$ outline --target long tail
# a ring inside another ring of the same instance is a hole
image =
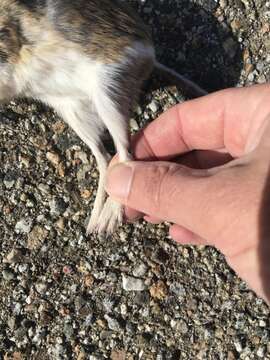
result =
[[[155,62],[154,66],[158,73],[174,83],[177,87],[177,85],[183,89],[187,94],[193,97],[198,97],[203,96],[208,94],[207,91],[206,91],[192,81],[188,79],[182,75],[162,64],[158,62]]]

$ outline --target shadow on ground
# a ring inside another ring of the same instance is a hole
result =
[[[242,63],[239,45],[230,28],[218,22],[217,17],[214,16],[217,6],[217,2],[213,0],[204,1],[200,0],[195,1],[185,0],[176,1],[172,0],[167,0],[160,2],[154,2],[151,6],[149,0],[139,5],[137,0],[134,0],[130,3],[135,6],[143,19],[151,28],[155,45],[158,60],[188,77],[210,92],[224,88],[235,86],[239,80]],[[155,9],[149,12],[149,7]]]

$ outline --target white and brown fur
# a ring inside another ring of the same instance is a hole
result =
[[[103,144],[102,139],[103,132],[107,129],[112,137],[119,156],[119,161],[130,160],[129,147],[128,120],[143,81],[150,75],[155,63],[154,49],[148,32],[138,17],[128,8],[117,1],[105,0],[0,0],[0,101],[7,101],[15,97],[30,97],[46,103],[54,108],[90,148],[96,159],[100,175],[97,193],[87,232],[111,233],[122,220],[122,206],[106,196],[104,188],[105,177],[110,157]]]

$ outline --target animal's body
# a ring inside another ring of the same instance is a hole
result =
[[[43,102],[54,108],[90,148],[95,156],[100,174],[100,178],[95,202],[87,231],[112,232],[117,224],[122,222],[122,206],[111,199],[106,199],[104,187],[105,176],[110,157],[103,144],[102,137],[104,130],[108,129],[114,141],[116,150],[119,154],[119,161],[130,160],[129,147],[128,121],[133,105],[136,100],[143,81],[149,76],[156,62],[153,45],[147,29],[133,11],[116,0],[0,0],[0,101],[7,101],[16,97],[29,97]]]

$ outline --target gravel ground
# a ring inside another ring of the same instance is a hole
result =
[[[10,360],[33,359],[119,360],[220,359],[270,359],[269,309],[262,300],[256,297],[228,267],[222,255],[212,248],[178,246],[168,239],[166,225],[153,226],[143,222],[124,226],[109,239],[85,236],[85,227],[95,195],[98,175],[93,157],[90,152],[72,131],[52,112],[40,104],[23,101],[11,103],[0,109],[0,180],[0,359]],[[159,59],[193,79],[210,91],[226,87],[255,83],[263,83],[270,78],[270,2],[262,0],[193,0],[140,0],[131,1],[152,29]],[[131,120],[131,130],[135,131],[172,105],[182,100],[184,95],[173,87],[161,87],[158,79],[151,79]]]

